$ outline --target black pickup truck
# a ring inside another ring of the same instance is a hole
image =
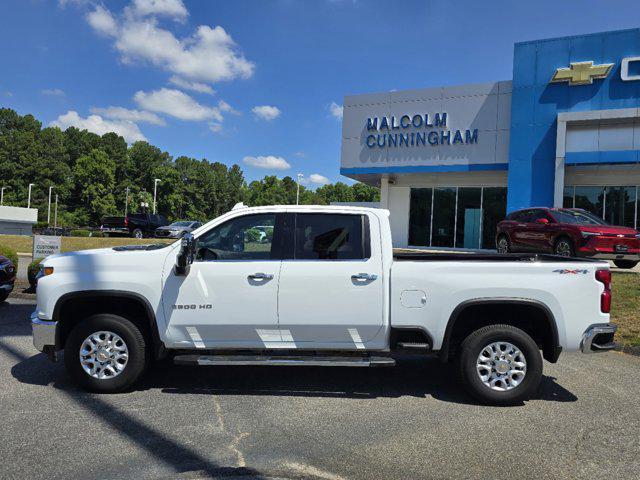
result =
[[[103,217],[100,229],[106,236],[120,236],[124,235],[136,238],[153,237],[155,230],[162,226],[168,225],[168,221],[164,216],[155,214],[136,213],[125,216],[111,216]]]

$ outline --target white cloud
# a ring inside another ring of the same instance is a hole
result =
[[[221,99],[218,103],[218,108],[221,112],[228,113],[235,115],[241,115],[241,112],[235,109],[230,105],[228,103]]]
[[[250,156],[246,156],[243,158],[243,162],[248,165],[258,168],[264,169],[279,170],[286,170],[292,167],[284,158],[276,156],[260,156],[256,157]]]
[[[223,117],[218,108],[205,106],[199,103],[194,99],[188,95],[178,90],[162,88],[161,89],[148,92],[140,91],[136,92],[134,96],[134,100],[141,108],[145,110],[167,114],[182,120],[190,120],[195,121],[208,120],[212,119],[222,123]]]
[[[151,112],[132,109],[121,107],[110,106],[106,108],[91,108],[92,113],[103,116],[110,119],[125,120],[136,122],[144,122],[161,126],[167,125],[165,121],[157,115]]]
[[[335,102],[331,102],[330,106],[329,104],[329,109],[330,113],[334,118],[338,119],[342,119],[343,117],[343,106],[336,104]]]
[[[123,137],[129,144],[141,140],[146,140],[144,136],[134,122],[126,120],[109,120],[105,119],[99,115],[90,115],[84,119],[75,111],[70,110],[65,114],[60,115],[57,119],[50,123],[51,126],[56,126],[64,130],[72,126],[101,135],[110,132],[114,132]]]
[[[134,14],[142,17],[151,15],[171,17],[177,20],[184,20],[188,16],[188,12],[182,0],[133,0],[132,7],[132,11]]]
[[[317,173],[312,173],[314,174],[309,175],[309,178],[310,182],[315,184],[322,185],[329,184],[330,180],[326,177]]]
[[[87,13],[86,17],[87,21],[92,28],[101,35],[112,36],[117,36],[118,32],[118,26],[114,17],[108,9],[98,4],[93,11]]]
[[[65,96],[65,92],[62,90],[58,88],[53,88],[49,89],[44,89],[40,91],[43,95],[59,97]]]
[[[125,13],[117,20],[112,13],[103,6],[98,6],[86,16],[89,23],[98,33],[114,36],[114,45],[124,63],[145,62],[171,72],[181,79],[193,81],[197,83],[204,82],[210,83],[251,77],[256,66],[244,57],[230,35],[220,26],[211,27],[206,25],[199,25],[193,35],[179,39],[170,31],[159,26],[155,15],[174,13],[179,16],[180,7],[175,0],[153,1],[145,0],[125,9]],[[149,16],[140,16],[142,12],[149,12]]]
[[[209,124],[209,128],[211,132],[215,133],[219,133],[222,132],[223,128],[223,124],[213,122]]]
[[[174,85],[187,90],[191,90],[196,92],[209,94],[213,94],[216,92],[210,86],[204,83],[190,81],[186,80],[174,75],[169,80],[170,83]]]
[[[257,118],[269,121],[273,120],[280,116],[281,112],[277,107],[266,105],[261,106],[256,106],[252,108],[252,111]]]

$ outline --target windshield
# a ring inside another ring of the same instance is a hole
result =
[[[602,219],[588,212],[580,210],[572,210],[565,209],[561,210],[552,210],[553,215],[559,223],[564,223],[580,225],[608,225],[608,223]]]
[[[187,221],[177,221],[179,222],[175,222],[170,225],[172,227],[190,227],[193,222]]]

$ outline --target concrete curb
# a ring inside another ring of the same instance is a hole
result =
[[[640,345],[622,345],[615,349],[618,351],[627,354],[638,356],[640,356]]]

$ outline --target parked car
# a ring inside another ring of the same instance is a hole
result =
[[[202,225],[202,223],[198,221],[177,221],[169,225],[160,227],[155,231],[155,236],[158,238],[180,238],[186,234],[191,232]]]
[[[582,209],[564,208],[531,208],[512,212],[497,226],[496,245],[499,253],[518,252],[530,252],[553,253],[557,255],[572,257],[586,257],[610,260],[619,268],[634,268],[640,261],[640,233],[632,228],[611,225],[602,219]]]
[[[10,259],[4,256],[0,255],[0,302],[4,302],[8,298],[14,287],[16,276],[17,267]]]
[[[106,236],[130,236],[136,238],[153,237],[157,228],[167,225],[168,223],[167,219],[161,215],[140,213],[130,214],[125,217],[121,216],[110,216],[102,218],[100,230]]]
[[[609,323],[611,294],[608,262],[526,254],[509,256],[496,254],[393,254],[388,210],[324,206],[275,206],[250,208],[239,206],[174,244],[118,247],[50,256],[43,261],[46,275],[39,279],[36,308],[32,316],[34,346],[54,359],[62,348],[67,372],[85,389],[110,393],[127,389],[139,380],[152,359],[170,357],[179,365],[243,365],[394,366],[396,352],[410,352],[423,357],[436,353],[443,362],[457,360],[461,384],[481,402],[500,404],[519,402],[537,390],[542,374],[542,357],[554,363],[562,351],[606,351],[614,348],[613,337],[616,327]],[[273,226],[273,239],[266,243],[246,232],[261,226]]]

